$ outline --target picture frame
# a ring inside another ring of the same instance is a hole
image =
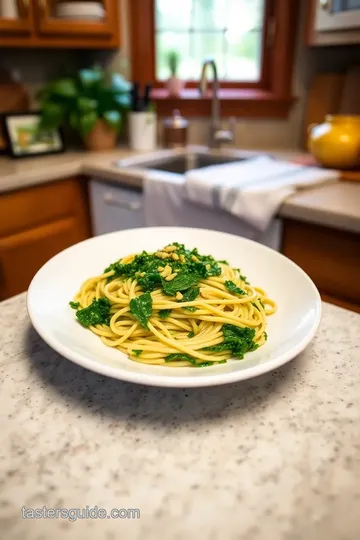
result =
[[[24,112],[9,113],[2,115],[1,122],[2,123],[4,136],[7,143],[7,151],[9,156],[15,159],[63,153],[65,150],[64,137],[61,129],[38,132],[37,128],[39,124],[41,116],[41,112],[37,111],[26,111]]]

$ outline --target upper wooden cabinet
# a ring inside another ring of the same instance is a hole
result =
[[[308,0],[309,7],[308,18],[308,24],[306,30],[306,40],[309,45],[329,45],[356,44],[360,44],[360,0]]]
[[[97,5],[101,4],[103,9],[103,17],[98,19],[84,18],[77,16],[73,18],[65,18],[61,16],[64,0],[15,0],[17,9],[17,18],[6,18],[0,15],[0,47],[72,48],[85,48],[108,49],[120,47],[120,0],[100,0],[91,3]]]

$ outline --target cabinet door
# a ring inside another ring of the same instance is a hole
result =
[[[24,291],[28,288],[30,281],[43,264],[53,256],[64,249],[89,237],[90,233],[90,226],[86,188],[83,178],[75,178],[38,186],[11,193],[0,195],[0,300]]]
[[[32,279],[38,270],[52,257],[64,249],[82,240],[86,237],[82,228],[75,217],[64,218],[64,219],[22,232],[4,238],[0,238],[0,300],[4,299],[27,290]]]
[[[29,0],[14,0],[14,2],[7,3],[3,2],[0,7],[0,43],[7,38],[17,36],[22,37],[30,34],[33,27],[32,5]]]
[[[322,32],[360,28],[360,0],[318,0],[316,13],[315,30],[319,32]]]
[[[110,39],[118,32],[119,19],[118,8],[118,0],[99,0],[93,3],[93,7],[90,12],[83,9],[78,10],[77,5],[80,3],[75,3],[69,2],[63,3],[57,0],[37,0],[37,28],[40,35],[47,36],[66,36],[77,41],[81,40],[81,37],[91,37],[93,40]],[[96,8],[100,9],[99,13]]]

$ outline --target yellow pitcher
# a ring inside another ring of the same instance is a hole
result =
[[[323,124],[311,124],[308,129],[308,149],[322,165],[329,168],[342,169],[355,169],[360,167],[360,116],[327,115]]]

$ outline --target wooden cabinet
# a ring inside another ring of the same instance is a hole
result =
[[[61,17],[59,13],[60,0],[13,0],[17,2],[18,18],[5,18],[0,15],[0,47],[72,48],[85,48],[108,49],[120,47],[120,0],[98,0],[97,4],[101,3],[103,11],[103,17],[98,19],[84,19],[80,17],[68,18]]]
[[[356,44],[360,44],[360,0],[308,0],[309,7],[308,16],[308,25],[306,31],[306,40],[309,45],[329,45]]]
[[[282,252],[307,272],[318,288],[324,300],[360,313],[360,234],[330,228],[289,219],[284,219],[284,226]]]
[[[3,40],[10,39],[16,35],[17,39],[28,38],[31,34],[33,25],[32,12],[26,0],[19,0],[17,3],[17,11],[18,15],[17,18],[8,18],[2,15],[2,13],[0,10],[0,44]]]
[[[64,249],[90,236],[90,222],[88,210],[88,204],[85,181],[81,178],[72,178],[15,192],[0,195],[0,301],[26,290],[35,274],[47,260]]]

